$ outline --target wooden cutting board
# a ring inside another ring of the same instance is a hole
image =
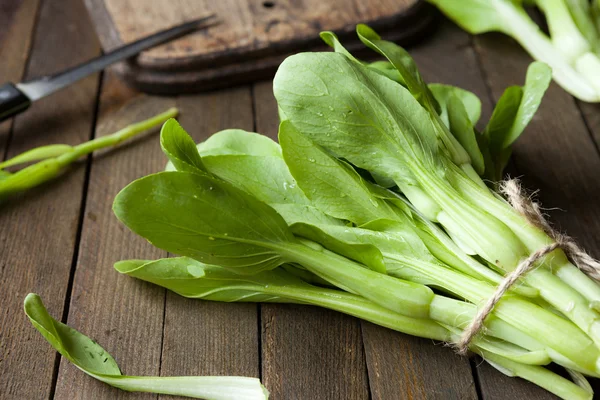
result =
[[[282,60],[291,53],[323,47],[318,35],[321,30],[334,30],[351,49],[358,44],[354,30],[356,23],[367,23],[390,40],[405,44],[428,30],[432,17],[431,8],[419,0],[161,0],[85,0],[103,47],[107,51],[152,33],[210,13],[216,13],[221,20],[220,24],[142,53],[134,59],[114,67],[126,82],[143,91],[162,94],[194,92],[256,80],[272,75]]]

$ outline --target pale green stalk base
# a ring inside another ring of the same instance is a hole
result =
[[[267,400],[269,393],[257,378],[220,376],[191,377],[152,377],[118,376],[96,375],[84,370],[89,375],[105,383],[123,390],[133,392],[147,392],[188,397],[209,400]]]

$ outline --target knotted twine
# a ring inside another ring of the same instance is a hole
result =
[[[558,248],[562,249],[570,261],[578,268],[588,276],[600,282],[600,262],[594,259],[581,248],[577,244],[572,238],[557,231],[551,227],[541,211],[539,204],[522,194],[521,186],[517,179],[510,179],[501,183],[500,191],[507,199],[513,208],[527,219],[527,221],[543,231],[555,242],[536,251],[524,260],[511,272],[504,277],[494,293],[479,310],[474,318],[462,333],[460,339],[455,344],[458,353],[463,355],[467,354],[469,344],[472,340],[484,326],[484,321],[502,297],[518,280],[535,267],[539,260]]]

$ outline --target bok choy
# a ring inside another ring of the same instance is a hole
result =
[[[169,161],[166,170],[134,181],[117,195],[112,209],[124,224],[156,246],[182,257],[159,260],[126,260],[114,265],[118,272],[162,286],[186,297],[225,302],[287,302],[316,305],[353,315],[400,332],[455,343],[477,313],[479,305],[494,294],[496,286],[529,254],[553,242],[549,237],[512,208],[494,189],[510,154],[510,145],[519,137],[537,109],[550,80],[550,68],[541,62],[530,65],[524,85],[507,89],[483,132],[475,128],[480,115],[480,102],[474,94],[451,86],[425,83],[409,53],[360,24],[356,31],[364,44],[386,58],[369,64],[353,57],[330,31],[321,35],[335,52],[297,54],[285,60],[278,71],[273,84],[280,115],[279,144],[259,134],[232,129],[219,132],[197,146],[175,120],[166,121],[161,132],[161,146]],[[469,344],[469,348],[505,374],[525,378],[565,399],[589,399],[593,395],[584,375],[600,377],[600,315],[596,309],[600,295],[600,286],[574,267],[561,250],[555,250],[504,295],[485,320],[485,327]],[[572,381],[543,367],[551,362],[567,369]]]

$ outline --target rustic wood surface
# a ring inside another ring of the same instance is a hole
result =
[[[455,356],[450,349],[428,340],[409,337],[338,313],[307,306],[266,304],[219,304],[181,298],[162,289],[115,273],[111,265],[120,258],[154,258],[168,256],[126,230],[112,215],[111,206],[114,195],[131,180],[165,167],[155,130],[115,150],[101,152],[75,166],[61,178],[2,204],[0,217],[0,399],[157,399],[157,395],[125,393],[96,382],[59,357],[29,323],[22,311],[22,301],[29,291],[41,294],[51,314],[99,341],[117,360],[126,374],[236,374],[261,377],[275,399],[550,399],[555,397],[525,381],[507,378],[478,359],[466,360]],[[108,133],[176,104],[181,110],[180,122],[198,142],[219,129],[238,127],[276,137],[277,115],[269,81],[194,96],[154,97],[138,93],[122,84],[111,72],[100,78],[96,75],[33,105],[28,112],[0,126],[0,158],[9,157],[37,145],[62,142],[73,144]],[[513,173],[522,177],[528,188],[540,188],[539,196],[555,224],[578,239],[594,255],[599,257],[600,199],[600,106],[580,103],[553,84],[525,135],[515,144]],[[0,6],[0,78],[14,81],[58,70],[98,54],[100,48],[81,0],[50,1],[10,0]],[[427,80],[459,85],[475,92],[482,100],[484,122],[505,86],[522,83],[529,58],[514,42],[499,35],[470,36],[442,19],[434,36],[410,48]]]
[[[213,13],[219,16],[220,24],[144,52],[133,60],[117,64],[113,69],[132,85],[147,92],[167,94],[195,93],[234,83],[246,82],[270,75],[288,54],[324,45],[317,35],[323,29],[333,30],[343,37],[349,49],[360,43],[353,32],[357,22],[368,23],[395,40],[401,40],[405,43],[429,31],[433,8],[418,0],[348,0],[342,7],[337,0],[270,1],[256,0],[224,0],[218,1],[188,0],[85,0],[105,50],[113,49],[162,29]]]

